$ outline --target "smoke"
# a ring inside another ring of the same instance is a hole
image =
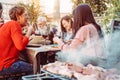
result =
[[[106,68],[116,68],[120,70],[119,65],[120,67],[120,32],[119,31],[115,31],[117,32],[112,33],[110,37],[108,43],[109,43],[108,46],[108,50],[107,48],[108,54],[107,52],[106,56],[107,61]]]
[[[58,55],[58,60],[59,60],[63,62],[68,62],[76,64],[80,64],[81,63],[85,65],[89,64],[90,63],[96,65],[97,61],[97,58],[95,57],[91,57],[87,55],[81,54],[76,51],[72,51],[68,52],[65,53],[61,52],[60,52],[56,55]]]
[[[100,58],[97,56],[92,56],[91,57],[91,53],[88,53],[89,55],[84,54],[84,52],[82,52],[82,50],[83,49],[86,48],[85,46],[80,49],[76,50],[70,50],[66,52],[61,52],[57,53],[58,57],[58,60],[65,62],[69,62],[77,64],[81,63],[85,65],[90,64],[91,64],[103,67],[104,68],[115,68],[120,69],[119,67],[120,65],[120,32],[116,32],[114,33],[113,33],[109,39],[109,41],[107,47],[105,47],[105,43],[104,40],[100,40],[103,42],[101,42],[104,52],[104,58]],[[89,52],[89,47],[88,50],[87,52]]]
[[[82,64],[86,65],[90,63],[94,65],[98,65],[98,57],[95,57],[98,55],[94,54],[91,54],[93,53],[95,53],[89,49],[91,48],[85,46],[81,46],[77,49],[79,50],[75,50],[71,49],[72,50],[69,49],[68,51],[62,52],[57,53],[58,57],[58,60],[61,61],[65,62],[69,62],[77,64],[83,63]],[[88,50],[86,50],[87,47]],[[90,51],[89,53],[89,51],[90,50]],[[90,52],[93,52],[91,53]]]

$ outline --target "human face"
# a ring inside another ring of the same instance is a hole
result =
[[[22,27],[27,25],[28,17],[27,11],[26,13],[25,11],[23,14],[19,16],[19,21]]]
[[[45,21],[41,21],[38,23],[39,27],[43,28],[46,24],[46,22]]]
[[[63,27],[67,30],[69,30],[71,28],[71,24],[70,21],[63,20],[62,23]]]

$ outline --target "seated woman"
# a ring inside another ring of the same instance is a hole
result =
[[[82,4],[80,5],[74,9],[73,14],[74,21],[73,24],[73,32],[75,33],[74,37],[72,41],[69,45],[64,43],[62,40],[57,37],[53,37],[55,38],[53,40],[58,43],[59,48],[64,52],[71,53],[68,55],[69,54],[64,54],[68,56],[66,57],[70,57],[71,54],[71,59],[74,58],[73,62],[79,59],[81,61],[79,62],[85,61],[91,57],[102,58],[104,57],[104,55],[101,44],[100,45],[100,40],[102,32],[100,26],[96,23],[94,18],[92,12],[91,8],[86,4]],[[69,59],[70,61],[70,58],[66,58]],[[92,63],[91,61],[90,63]],[[88,64],[87,62],[86,64]]]
[[[61,26],[62,37],[63,41],[65,41],[66,42],[73,38],[73,33],[72,28],[73,22],[70,16],[66,15],[67,16],[62,17],[61,22],[60,20]]]
[[[32,27],[29,27],[27,32],[25,36],[23,36],[22,31],[22,27],[26,25],[27,24],[28,16],[26,12],[24,7],[18,6],[14,6],[16,7],[11,8],[9,12],[9,14],[11,21],[6,22],[0,29],[0,56],[1,54],[0,59],[0,75],[8,75],[12,74],[21,73],[31,74],[33,73],[33,69],[31,64],[24,62],[20,60],[19,59],[20,51],[24,49],[25,49],[25,48],[29,41],[29,38],[32,32]],[[14,80],[13,78],[12,80]]]

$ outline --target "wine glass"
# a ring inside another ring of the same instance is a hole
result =
[[[47,31],[43,33],[42,36],[44,39],[44,46],[46,44],[46,40],[47,40],[49,33]]]

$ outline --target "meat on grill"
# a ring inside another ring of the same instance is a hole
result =
[[[45,70],[55,74],[58,74],[72,78],[74,77],[75,78],[78,80],[109,80],[108,78],[111,78],[109,77],[106,76],[110,74],[108,73],[112,73],[115,72],[116,74],[116,71],[112,70],[107,70],[97,66],[94,66],[90,64],[86,66],[82,65],[83,64],[78,64],[76,65],[71,63],[63,62],[55,61],[57,62],[46,64],[48,65],[44,65],[43,68]],[[113,79],[110,79],[111,80]]]

